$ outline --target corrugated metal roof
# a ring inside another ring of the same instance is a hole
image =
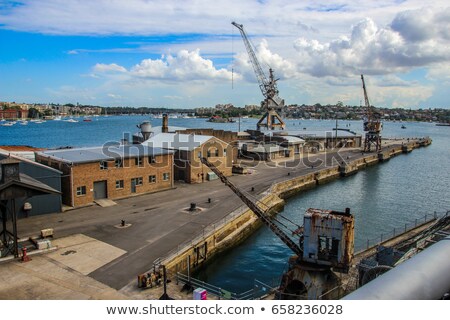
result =
[[[154,147],[167,149],[180,150],[191,151],[198,147],[209,140],[213,138],[213,136],[203,135],[188,134],[170,133],[162,133],[154,136],[143,142],[142,144],[150,147]]]
[[[305,141],[305,140],[295,136],[282,136],[284,140],[285,140],[289,143],[304,143]]]
[[[56,172],[60,174],[62,173],[61,171],[50,167],[43,164],[37,162],[28,158],[26,158],[20,155],[15,154],[11,154],[0,150],[0,159],[10,157],[32,165],[38,167],[44,168],[51,171]]]
[[[156,126],[151,128],[151,136],[154,136],[162,133],[162,126]],[[185,130],[188,129],[184,127],[172,126],[168,126],[168,132],[170,133],[174,133],[177,131]],[[140,132],[138,132],[133,135],[136,136],[142,137],[142,133]]]
[[[274,135],[280,135],[284,136],[284,134],[288,133],[288,135],[293,136],[299,137],[304,139],[307,138],[319,138],[323,139],[328,138],[332,138],[336,137],[336,130],[328,130],[324,131],[316,130],[290,130],[287,133],[286,131],[274,132]],[[337,130],[337,137],[340,138],[353,138],[360,135],[344,130]]]
[[[270,153],[283,151],[287,150],[289,150],[278,145],[272,144],[261,144],[253,148],[248,149],[248,152],[263,153]]]
[[[59,161],[70,163],[83,163],[94,162],[104,160],[112,160],[120,158],[133,158],[147,156],[153,156],[172,153],[171,151],[158,148],[154,148],[143,145],[105,145],[100,147],[82,148],[51,150],[36,153],[45,156],[50,157]]]

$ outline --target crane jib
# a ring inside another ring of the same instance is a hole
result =
[[[221,181],[231,189],[251,210],[255,213],[257,217],[277,235],[294,253],[300,256],[302,255],[302,249],[287,235],[275,224],[268,218],[265,211],[264,211],[255,203],[239,190],[232,182],[228,180],[218,168],[211,163],[205,158],[200,158],[201,162],[208,167],[219,177]]]

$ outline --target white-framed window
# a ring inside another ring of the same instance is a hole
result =
[[[123,162],[122,158],[117,158],[119,159],[115,159],[115,167],[118,168],[123,167]]]
[[[86,195],[86,186],[79,186],[81,187],[77,187],[76,191],[76,195],[78,196],[82,196]]]
[[[137,157],[136,159],[135,157],[135,165],[141,167],[143,166],[143,162],[141,157]]]
[[[168,181],[170,178],[170,173],[163,173],[163,181]]]
[[[108,162],[106,161],[101,161],[100,164],[100,170],[107,170],[108,168]]]
[[[124,180],[116,180],[116,189],[123,189],[124,187]]]
[[[156,175],[150,175],[149,178],[149,183],[156,183]]]
[[[143,183],[143,179],[142,177],[133,178],[135,179],[135,185],[137,186],[141,186]]]
[[[148,157],[148,162],[149,164],[156,163],[156,161],[155,157],[151,156]]]

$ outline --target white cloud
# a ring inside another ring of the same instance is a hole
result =
[[[294,46],[298,51],[300,60],[299,67],[302,71],[318,77],[330,76],[351,76],[359,73],[376,74],[387,74],[395,72],[404,72],[412,68],[426,66],[450,60],[449,30],[450,26],[450,8],[443,11],[428,8],[423,10],[403,12],[397,15],[390,26],[380,27],[371,19],[367,18],[352,27],[351,36],[345,36],[327,43],[322,43],[317,40],[309,40],[303,37],[296,40]]]
[[[132,76],[147,79],[156,79],[172,81],[201,80],[227,80],[231,79],[231,72],[225,69],[216,69],[211,60],[201,57],[199,49],[194,51],[182,50],[177,53],[177,55],[171,55],[163,56],[159,59],[154,60],[148,59],[143,60],[138,64],[131,68],[129,74]]]
[[[94,72],[102,73],[115,72],[124,73],[122,72],[127,72],[126,68],[115,63],[108,64],[98,63],[93,67]]]
[[[298,75],[294,63],[271,51],[266,39],[262,39],[260,43],[254,48],[257,59],[266,77],[269,77],[269,68],[272,68],[275,72],[276,78],[285,79],[290,79],[294,78]],[[250,82],[256,82],[256,76],[247,53],[245,52],[241,52],[235,56],[234,64],[233,65],[235,70],[239,74],[235,74],[235,78],[242,74],[245,79]]]
[[[167,0],[98,0],[94,1],[66,0],[16,0],[2,2],[3,7],[0,13],[0,23],[9,29],[50,34],[91,35],[149,35],[190,33],[201,34],[222,34],[230,32],[230,19],[234,19],[241,23],[251,23],[255,34],[275,34],[280,35],[294,32],[319,33],[325,36],[330,32],[343,31],[349,21],[359,19],[366,14],[379,17],[380,20],[392,18],[396,11],[423,7],[423,1],[413,0],[397,1],[399,0],[351,0],[341,1],[337,4],[326,0],[305,0],[301,1],[281,0],[250,0],[238,2],[231,0],[214,1],[206,0],[191,1]],[[433,6],[444,6],[449,4],[444,0],[433,0]]]

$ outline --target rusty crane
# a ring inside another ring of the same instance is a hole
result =
[[[361,73],[361,78],[362,82],[366,109],[366,114],[363,125],[365,133],[364,152],[370,152],[373,144],[375,152],[381,151],[381,133],[382,125],[380,120],[380,116],[373,111],[373,107],[370,104],[367,92],[363,75]]]
[[[277,110],[283,110],[284,106],[284,100],[280,98],[278,94],[279,93],[276,82],[279,80],[274,78],[274,72],[270,67],[269,72],[269,79],[265,74],[257,58],[252,46],[244,30],[243,25],[232,21],[232,25],[236,27],[240,32],[245,46],[249,56],[250,61],[253,67],[261,91],[265,99],[262,101],[262,105],[265,110],[265,113],[257,123],[257,129],[260,130],[262,126],[269,130],[279,128],[285,130],[286,125],[282,118],[278,113]]]

